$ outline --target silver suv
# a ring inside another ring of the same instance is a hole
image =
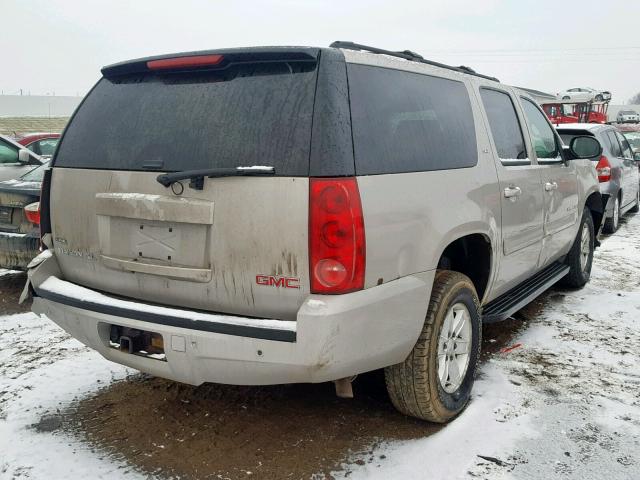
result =
[[[613,233],[618,229],[620,217],[629,211],[635,213],[640,211],[640,182],[638,166],[638,160],[635,160],[631,145],[616,127],[610,125],[592,124],[563,124],[556,127],[563,141],[569,143],[574,137],[588,135],[593,136],[599,141],[603,148],[602,154],[592,159],[597,171],[603,201],[606,206],[603,230],[607,233]]]
[[[27,292],[34,295],[33,307],[110,360],[162,377],[192,384],[211,382],[248,385],[335,381],[339,395],[352,395],[350,380],[359,373],[383,368],[393,405],[406,414],[442,423],[460,413],[469,400],[480,349],[482,323],[503,320],[560,279],[577,288],[589,280],[593,250],[603,211],[595,170],[588,158],[601,154],[594,137],[575,137],[566,148],[536,103],[524,92],[465,68],[432,63],[411,52],[391,52],[340,41],[330,48],[249,48],[177,54],[129,61],[103,68],[101,79],[80,105],[63,135],[43,185],[41,221],[45,251],[31,263]]]

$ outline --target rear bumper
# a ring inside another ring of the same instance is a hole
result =
[[[25,270],[30,261],[38,254],[39,244],[39,238],[36,236],[31,236],[27,234],[12,233],[6,232],[0,232],[0,268]]]
[[[188,311],[118,299],[63,281],[54,255],[48,254],[42,262],[29,270],[29,278],[35,294],[33,310],[48,317],[86,345],[96,350],[109,360],[158,376],[196,385],[206,382],[251,385],[329,381],[391,365],[404,360],[416,342],[425,318],[434,271],[402,278],[377,287],[345,295],[330,296],[310,295],[298,311],[296,321],[276,321]],[[165,347],[166,361],[128,354],[109,346],[109,329],[112,324],[155,332],[162,335]]]

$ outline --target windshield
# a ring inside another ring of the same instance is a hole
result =
[[[315,62],[274,62],[270,63],[241,64],[218,71],[179,73],[171,72],[138,74],[101,80],[80,107],[61,141],[54,163],[55,167],[125,170],[175,171],[259,165],[273,166],[277,175],[292,176],[308,176],[312,116],[315,91],[316,67]]]
[[[50,165],[48,160],[41,165],[30,171],[21,177],[21,180],[31,182],[42,182],[46,168]]]

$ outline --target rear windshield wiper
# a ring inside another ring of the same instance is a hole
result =
[[[271,175],[275,175],[275,168],[272,166],[236,166],[238,167],[220,168],[215,168],[196,170],[188,170],[158,175],[156,179],[159,183],[166,187],[172,186],[170,185],[181,180],[190,179],[189,186],[194,189],[199,190],[203,189],[205,177],[212,178],[235,176],[248,176]]]

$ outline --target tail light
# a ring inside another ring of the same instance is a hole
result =
[[[356,178],[310,178],[309,228],[309,244],[311,292],[321,294],[340,294],[360,290],[364,287],[365,267],[365,234],[362,207]]]
[[[41,225],[40,224],[40,202],[36,202],[28,205],[24,207],[25,216],[29,222],[37,226]]]
[[[602,155],[600,158],[596,166],[597,173],[599,182],[608,182],[611,178],[611,166],[606,156]]]

